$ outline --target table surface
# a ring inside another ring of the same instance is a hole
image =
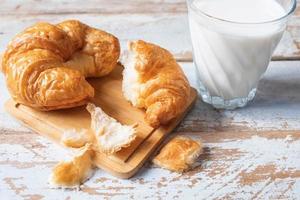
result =
[[[296,9],[295,15],[291,18],[287,30],[274,55],[271,63],[259,85],[256,97],[246,108],[230,111],[216,110],[199,99],[193,109],[172,135],[185,135],[202,140],[205,147],[204,153],[199,160],[199,166],[184,174],[178,174],[155,167],[149,161],[137,175],[128,180],[117,179],[101,170],[97,170],[94,177],[84,184],[79,191],[53,189],[48,185],[47,180],[53,166],[59,161],[69,157],[68,152],[23,126],[4,111],[3,104],[9,97],[2,73],[0,78],[0,199],[147,199],[300,199],[300,12],[300,8]],[[192,60],[191,45],[188,29],[186,3],[182,0],[131,0],[123,1],[87,0],[83,3],[79,0],[68,1],[42,0],[37,1],[33,0],[22,1],[18,0],[1,0],[0,13],[0,52],[4,51],[6,45],[12,37],[26,27],[38,21],[60,22],[65,19],[78,19],[88,24],[105,30],[114,34],[119,38],[123,50],[128,40],[142,39],[156,43],[170,50],[182,66],[191,84],[195,87],[196,83]]]

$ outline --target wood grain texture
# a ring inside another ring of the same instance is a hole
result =
[[[5,134],[0,134],[0,193],[2,199],[57,199],[111,199],[223,199],[297,199],[300,194],[300,159],[299,155],[300,147],[300,136],[298,131],[268,132],[253,132],[230,132],[174,133],[181,135],[187,135],[196,139],[201,139],[205,145],[205,152],[199,159],[198,166],[189,172],[182,175],[158,168],[149,163],[133,178],[129,180],[124,180],[113,177],[100,170],[96,172],[95,176],[83,185],[79,191],[73,190],[63,190],[51,189],[47,182],[51,169],[58,161],[69,157],[68,152],[36,134],[9,132]]]
[[[129,0],[125,1],[115,0],[85,0],[84,3],[80,0],[65,1],[49,0],[24,0],[26,1],[18,0],[1,0],[0,15],[17,14],[36,14],[34,15],[43,14],[68,14],[72,13],[79,14],[85,13],[92,14],[96,13],[109,14],[132,13],[162,13],[166,12],[177,13],[181,13],[186,11],[186,0],[142,0],[144,1],[136,0]]]
[[[228,110],[218,110],[214,109],[209,105],[204,103],[199,99],[196,103],[195,107],[181,124],[178,129],[181,131],[196,131],[227,131],[268,130],[300,130],[300,83],[299,79],[300,75],[300,61],[278,61],[276,62],[271,62],[269,67],[259,83],[256,97],[245,107],[241,109],[237,109],[232,111]],[[196,87],[196,78],[193,73],[192,69],[188,69],[188,65],[184,65],[189,78],[192,84]],[[193,66],[190,63],[189,66]]]
[[[158,13],[187,13],[187,7],[186,0],[142,0],[144,1],[136,0],[129,0],[125,1],[115,0],[85,0],[83,4],[81,0],[64,1],[52,0],[1,0],[0,15],[25,15],[32,14],[37,15],[42,14],[81,14],[85,13],[90,14],[105,14],[136,13],[149,13],[153,14]],[[300,1],[297,0],[298,4]]]
[[[196,90],[192,88],[186,107],[183,108],[183,112],[175,119],[168,124],[163,126],[162,125],[155,129],[148,125],[144,120],[145,112],[141,109],[135,108],[122,96],[122,66],[118,65],[109,75],[102,78],[96,78],[88,80],[95,90],[95,95],[91,102],[102,108],[104,112],[118,121],[123,124],[130,125],[136,124],[136,138],[129,147],[124,148],[112,155],[107,155],[103,152],[97,151],[95,155],[95,160],[94,164],[98,167],[106,171],[119,178],[129,178],[135,174],[163,140],[180,122],[184,117],[188,110],[192,108],[196,99],[197,94]],[[45,112],[36,110],[26,106],[21,105],[9,99],[5,104],[6,111],[27,126],[38,133],[61,145],[61,139],[64,133],[75,129],[80,132],[87,129],[87,135],[93,135],[89,132],[91,124],[91,116],[84,106],[68,109]]]
[[[45,21],[55,23],[68,19],[78,19],[88,24],[112,33],[120,39],[122,49],[126,49],[128,40],[143,39],[150,42],[156,43],[170,50],[179,61],[192,61],[192,49],[188,24],[187,15],[186,13],[179,13],[135,14],[126,13],[113,15],[101,14],[73,14],[55,15],[51,14],[35,15],[0,15],[0,52],[4,51],[8,43],[12,38],[15,35],[27,27],[39,21]],[[299,32],[300,26],[300,14],[297,16],[293,16],[290,21],[286,31],[273,56],[273,60],[295,60],[300,58],[300,36]]]
[[[157,168],[150,163],[136,176],[128,181],[115,178],[100,170],[96,172],[95,176],[84,185],[80,191],[51,189],[47,183],[47,179],[53,166],[59,161],[69,157],[68,152],[31,131],[23,126],[4,111],[3,107],[4,101],[9,98],[2,73],[0,78],[0,199],[137,199],[274,199],[299,199],[300,195],[300,156],[300,131],[300,80],[300,61],[278,61],[272,63],[259,85],[259,90],[255,99],[248,107],[232,111],[218,111],[198,100],[195,107],[176,130],[173,135],[185,135],[202,140],[205,146],[205,153],[199,158],[199,166],[185,174],[181,175]],[[141,38],[161,45],[170,50],[180,61],[192,61],[191,45],[186,14],[186,7],[185,0],[130,0],[126,1],[106,0],[87,0],[83,2],[78,0],[67,1],[49,0],[0,0],[0,52],[2,52],[10,39],[24,28],[38,21],[58,22],[66,19],[73,18],[81,20],[89,24],[113,33],[120,38],[123,50],[128,40]],[[273,60],[300,60],[300,8],[298,7],[295,14],[291,19],[286,32],[274,55]],[[192,85],[196,86],[196,78],[191,63],[181,63]]]
[[[221,131],[277,130],[300,130],[300,125],[299,121],[300,117],[300,83],[299,79],[300,75],[300,61],[279,61],[275,62],[272,62],[266,73],[260,82],[257,94],[255,98],[247,107],[231,111],[217,110],[213,109],[210,105],[203,103],[199,98],[194,108],[187,116],[178,128],[179,131],[186,132],[198,132]],[[0,78],[0,89],[1,93],[0,104],[0,125],[1,131],[13,131],[28,132],[28,129],[22,126],[4,111],[3,106],[5,101],[9,99],[9,95],[6,88],[3,75],[1,73]],[[192,63],[180,63],[184,70],[192,86],[197,87],[196,76],[194,72],[194,68]]]

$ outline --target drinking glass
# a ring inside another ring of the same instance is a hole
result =
[[[189,24],[193,49],[193,58],[198,80],[198,89],[203,101],[210,104],[216,108],[227,109],[232,109],[245,106],[250,101],[254,98],[259,80],[268,67],[272,55],[283,34],[287,24],[288,19],[294,11],[296,7],[296,0],[276,0],[285,11],[285,15],[277,19],[255,23],[245,23],[227,20],[215,17],[207,14],[195,6],[193,2],[202,0],[187,0]]]

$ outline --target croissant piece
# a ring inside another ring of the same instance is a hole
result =
[[[171,120],[179,115],[185,108],[188,102],[190,91],[190,85],[182,70],[170,52],[156,45],[139,40],[138,41],[130,42],[128,46],[129,50],[122,57],[121,61],[124,66],[122,90],[125,97],[128,100],[136,107],[146,109],[146,114],[145,119],[151,126],[156,127],[162,124],[166,124]]]
[[[134,125],[123,125],[113,118],[108,115],[99,107],[96,107],[93,103],[88,103],[86,108],[91,115],[91,129],[93,130],[94,136],[96,139],[98,149],[102,152],[108,154],[112,154],[119,151],[123,148],[128,147],[134,141],[137,136],[137,133]]]
[[[92,143],[92,138],[87,129],[75,130],[76,129],[72,129],[64,131],[60,140],[61,144],[62,144],[67,147],[75,148],[79,148],[82,147],[88,143]]]
[[[84,79],[87,77],[98,77],[105,76],[113,70],[117,63],[120,53],[120,47],[118,39],[112,35],[103,31],[88,26],[76,20],[69,20],[55,25],[48,23],[38,23],[26,29],[15,37],[9,44],[3,56],[1,69],[5,76],[8,89],[12,97],[16,102],[42,110],[53,110],[78,106],[86,104],[89,99],[94,96],[94,90],[90,84]]]
[[[201,142],[200,141],[196,141],[186,137],[178,136],[174,138],[163,147],[157,156],[153,159],[153,163],[163,168],[173,171],[179,172],[183,172],[187,170],[194,164],[196,160],[202,152],[203,151],[203,147]]]
[[[53,169],[51,174],[49,178],[49,182],[52,186],[56,187],[71,188],[79,186],[81,184],[87,180],[92,176],[93,172],[93,160],[95,153],[92,148],[91,144],[87,143],[85,146],[80,149],[79,150],[77,154],[69,161],[62,161],[57,164]]]

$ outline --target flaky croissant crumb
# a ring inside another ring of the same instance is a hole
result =
[[[89,134],[88,135],[88,130],[84,129],[77,131],[75,129],[71,129],[64,132],[61,138],[61,142],[64,146],[74,148],[78,148],[83,147],[86,143],[91,142],[91,138]]]
[[[203,151],[203,147],[201,142],[200,141],[196,141],[186,137],[178,136],[174,138],[169,142],[162,148],[157,156],[153,159],[153,163],[163,168],[173,171],[179,172],[183,172],[187,170],[194,164],[196,160],[202,152]]]
[[[94,136],[97,142],[98,147],[100,151],[105,152],[103,153],[111,154],[118,151],[122,148],[129,146],[134,139],[136,138],[136,134],[135,125],[123,125],[117,121],[113,118],[109,116],[99,107],[97,107],[93,104],[89,103],[86,108],[90,112],[91,116],[91,127],[94,133]]]
[[[88,143],[84,147],[80,149],[78,154],[73,157],[72,160],[59,162],[54,168],[49,178],[49,182],[52,186],[56,187],[69,188],[77,187],[91,177],[93,173],[93,162],[94,152],[92,149],[92,145]]]

